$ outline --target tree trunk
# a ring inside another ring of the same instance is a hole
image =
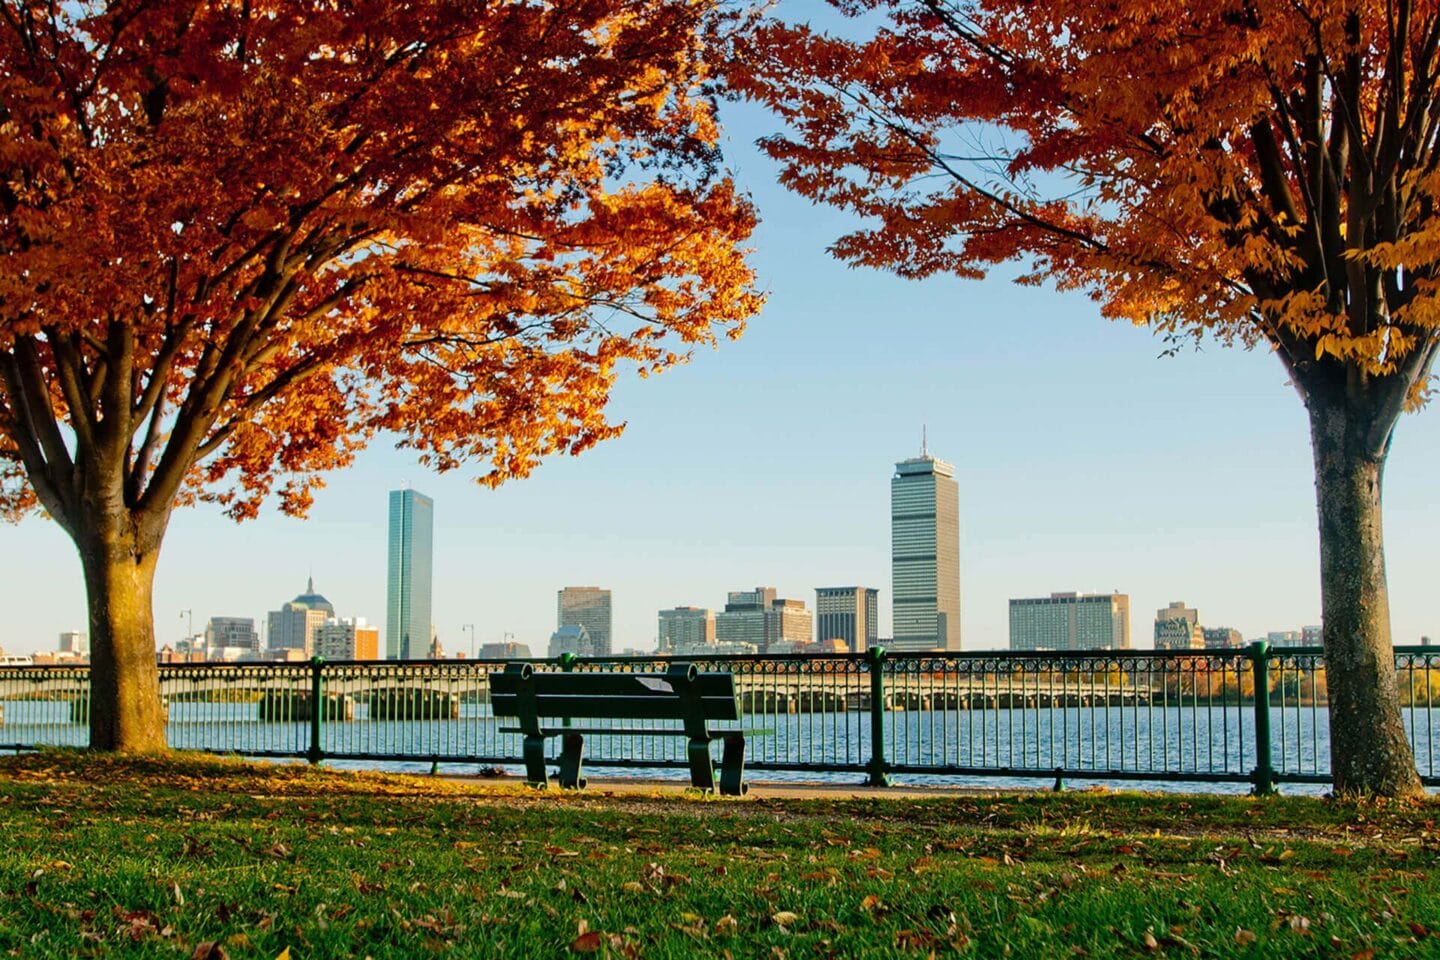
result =
[[[90,749],[128,753],[155,753],[167,750],[164,713],[160,696],[153,623],[152,590],[159,545],[143,550],[120,544],[96,540],[79,545],[87,590],[91,644]]]
[[[1323,632],[1328,690],[1332,773],[1336,795],[1403,797],[1423,795],[1411,746],[1403,728],[1391,635],[1383,547],[1381,491],[1386,449],[1375,451],[1369,441],[1371,417],[1361,417],[1345,400],[1332,401],[1312,395],[1307,397],[1315,464],[1320,540]]]

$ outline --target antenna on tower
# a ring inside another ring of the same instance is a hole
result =
[[[928,448],[927,425],[922,423],[922,440],[921,457],[923,458],[928,457]]]

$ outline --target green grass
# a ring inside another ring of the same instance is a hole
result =
[[[710,800],[696,797],[539,794],[516,786],[471,785],[427,778],[335,773],[196,758],[127,761],[49,752],[0,761],[0,954],[30,957],[112,956],[347,957],[545,957],[587,952],[618,957],[1025,957],[1440,957],[1440,849],[1436,801],[1413,807],[1356,807],[1294,797],[1265,800],[1088,792],[905,800]]]

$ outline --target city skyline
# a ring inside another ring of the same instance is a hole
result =
[[[307,520],[289,519],[268,506],[257,520],[237,525],[210,504],[175,510],[159,562],[154,603],[157,643],[174,645],[186,629],[180,610],[193,609],[197,628],[210,616],[263,616],[311,572],[339,610],[384,624],[386,528],[376,504],[405,479],[420,484],[444,507],[444,524],[435,528],[434,626],[448,650],[468,649],[472,623],[478,645],[514,636],[539,651],[554,628],[555,591],[566,584],[604,582],[614,590],[615,647],[652,646],[658,610],[683,605],[715,608],[734,585],[773,583],[781,596],[811,598],[817,585],[891,583],[887,466],[914,450],[927,423],[931,446],[953,461],[966,504],[960,539],[964,649],[1006,647],[1009,599],[1066,590],[1129,594],[1135,647],[1151,643],[1151,614],[1179,596],[1203,612],[1205,623],[1235,627],[1248,639],[1319,622],[1319,568],[1313,466],[1304,410],[1274,356],[1208,345],[1176,349],[1148,332],[1105,321],[1083,296],[1012,285],[1013,268],[981,283],[939,277],[919,284],[838,265],[823,246],[854,223],[776,189],[773,165],[749,145],[773,127],[748,110],[727,105],[730,161],[761,209],[755,261],[771,299],[740,341],[698,351],[691,364],[642,382],[627,374],[617,384],[611,417],[629,423],[625,434],[576,458],[552,457],[529,478],[491,489],[475,485],[473,467],[437,475],[381,437],[347,469],[327,474]],[[1385,474],[1385,533],[1395,642],[1440,635],[1440,613],[1431,602],[1440,519],[1433,507],[1434,476],[1440,473],[1440,409],[1403,418]],[[0,644],[8,653],[51,649],[63,630],[89,631],[78,556],[65,534],[49,520],[30,518],[0,531],[15,562],[0,581]],[[889,589],[882,591],[880,636],[891,636]]]

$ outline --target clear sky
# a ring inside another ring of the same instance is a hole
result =
[[[918,453],[923,424],[933,453],[956,464],[961,498],[962,629],[966,649],[1005,647],[1009,598],[1067,590],[1128,592],[1136,646],[1149,647],[1155,609],[1177,599],[1198,608],[1205,626],[1236,626],[1247,637],[1319,622],[1318,556],[1312,469],[1304,410],[1273,356],[1208,346],[1160,359],[1164,344],[1146,330],[1104,321],[1084,296],[1017,287],[1004,279],[907,281],[841,266],[824,252],[848,221],[778,189],[773,165],[750,145],[772,125],[758,112],[730,107],[727,153],[739,182],[753,194],[763,217],[752,258],[771,299],[744,336],[655,379],[622,381],[611,406],[627,433],[581,456],[551,461],[526,480],[488,491],[460,472],[436,476],[382,442],[328,481],[305,522],[271,513],[239,527],[207,508],[177,511],[162,554],[155,592],[156,637],[171,644],[212,615],[263,617],[302,590],[309,575],[341,614],[384,625],[387,491],[405,482],[436,499],[434,618],[447,649],[469,649],[469,623],[482,644],[511,633],[541,654],[555,622],[555,592],[564,585],[601,585],[614,590],[615,647],[653,648],[658,609],[680,605],[722,607],[726,591],[770,584],[813,607],[816,586],[863,585],[881,588],[882,636],[890,632],[889,481],[895,461]],[[1433,506],[1440,461],[1440,410],[1405,418],[1386,475],[1386,530],[1393,624],[1397,643],[1440,634],[1434,555],[1440,519]],[[86,627],[83,589],[75,550],[55,525],[33,518],[0,530],[7,566],[0,580],[0,645],[8,654],[54,648],[59,631]]]

